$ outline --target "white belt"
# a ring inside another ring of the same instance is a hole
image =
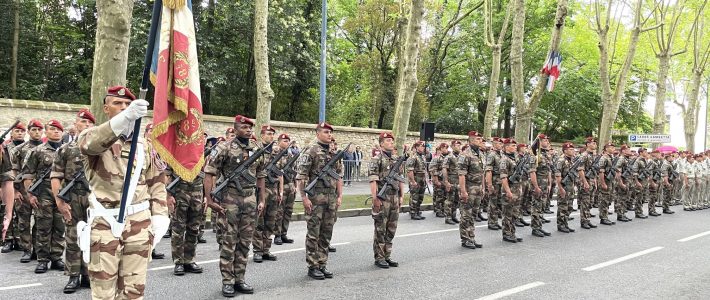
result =
[[[89,209],[89,213],[88,217],[112,217],[116,218],[119,214],[119,208],[107,209],[103,208],[101,209]],[[133,205],[127,205],[125,211],[125,215],[128,216],[135,214],[150,208],[150,202],[147,200],[141,203]]]

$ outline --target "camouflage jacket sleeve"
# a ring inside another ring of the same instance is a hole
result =
[[[495,156],[492,151],[485,157],[484,165],[485,171],[493,171],[493,164],[495,164]]]
[[[14,180],[14,174],[10,157],[9,153],[7,148],[3,146],[0,146],[0,151],[3,153],[0,153],[0,182],[10,181]]]
[[[563,158],[559,158],[555,163],[555,171],[554,175],[555,177],[559,176],[560,177],[562,176],[562,172],[565,167],[565,159]]]
[[[620,155],[619,159],[617,161],[615,166],[614,167],[618,173],[618,174],[622,174],[621,173],[626,166],[626,165],[628,162],[627,158],[623,156]]]
[[[499,167],[500,173],[500,178],[503,179],[507,178],[509,175],[509,165],[512,161],[509,159],[504,157],[500,161]]]
[[[380,176],[381,170],[380,157],[381,153],[376,156],[372,157],[368,165],[368,178],[370,182],[374,181],[378,181],[380,180]]]
[[[406,164],[406,168],[407,172],[412,171],[410,172],[415,172],[417,164],[417,160],[416,155],[412,155],[407,159]]]
[[[222,141],[210,154],[210,158],[208,164],[205,166],[204,171],[207,174],[212,175],[218,177],[221,175],[221,171],[223,167],[223,165],[226,160],[225,156],[227,155],[227,143]]]
[[[542,158],[538,155],[534,156],[531,156],[531,158],[529,161],[528,169],[528,173],[536,173],[537,171],[537,167],[542,160]]]
[[[312,151],[309,149],[307,149],[302,152],[297,161],[295,170],[297,174],[296,176],[296,180],[309,180],[310,170],[311,170],[314,158],[312,156]],[[311,146],[314,147],[316,146]]]
[[[151,215],[155,216],[158,215],[168,216],[167,194],[163,170],[156,156],[149,155],[150,161],[146,161],[147,167],[145,174],[146,183],[150,197],[150,201]],[[151,153],[152,147],[149,143],[144,143],[146,153]]]
[[[110,126],[109,122],[104,122],[103,124],[86,130],[79,135],[79,142],[81,153],[88,156],[99,156],[105,151],[109,149],[112,145],[118,141],[119,137],[116,136]],[[145,152],[151,151],[146,146]]]
[[[28,152],[24,160],[23,164],[22,173],[23,173],[22,178],[23,180],[30,179],[34,179],[36,175],[34,174],[40,170],[37,170],[39,163],[37,152],[36,148],[32,151]]]
[[[669,163],[666,161],[664,161],[661,167],[661,175],[662,177],[666,177],[669,176],[671,167]]]
[[[471,161],[471,157],[465,153],[462,153],[458,158],[457,165],[458,175],[461,176],[466,176],[468,173],[468,166]]]
[[[433,176],[439,176],[440,174],[439,170],[438,169],[438,165],[439,157],[434,157],[428,166],[428,169],[432,177]]]
[[[68,155],[66,150],[69,144],[63,144],[58,150],[53,162],[52,166],[52,170],[50,174],[50,178],[64,179],[65,175],[65,170],[66,164],[68,160],[66,156]]]

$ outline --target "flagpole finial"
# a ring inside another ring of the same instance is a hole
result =
[[[186,4],[186,0],[163,0],[163,5],[168,8],[171,9],[178,9],[183,8]]]

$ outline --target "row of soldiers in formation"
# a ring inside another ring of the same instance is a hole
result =
[[[123,177],[127,151],[133,139],[120,133],[131,126],[125,125],[147,114],[147,101],[136,99],[124,86],[108,89],[105,103],[110,121],[92,128],[94,120],[89,111],[80,111],[74,125],[80,138],[60,146],[62,127],[60,122],[53,120],[44,125],[34,121],[28,124],[30,139],[27,143],[16,137],[3,150],[11,164],[3,164],[3,179],[16,180],[17,218],[15,239],[24,252],[23,261],[29,261],[33,249],[39,262],[36,271],[46,271],[50,262],[53,269],[64,269],[71,279],[64,290],[70,292],[91,280],[92,296],[99,299],[122,296],[143,297],[146,275],[136,277],[130,274],[145,274],[149,258],[139,253],[150,252],[161,236],[158,216],[167,215],[167,206],[173,205],[171,242],[176,275],[202,272],[193,260],[205,206],[212,208],[218,233],[223,296],[231,297],[238,293],[254,293],[244,279],[247,258],[253,242],[254,261],[277,260],[270,250],[272,241],[293,242],[285,233],[296,193],[300,193],[307,223],[306,246],[307,275],[315,279],[333,278],[334,274],[327,269],[329,248],[338,208],[342,202],[342,151],[337,151],[332,126],[323,122],[316,126],[314,142],[300,153],[288,152],[290,138],[267,125],[261,128],[261,144],[253,138],[253,120],[237,115],[228,137],[210,149],[203,175],[190,182],[183,181],[162,164],[149,143],[145,143],[146,164],[130,207],[128,226],[121,237],[111,237],[112,217],[121,194],[116,183]],[[602,156],[596,156],[596,140],[587,138],[585,150],[577,154],[573,143],[563,143],[562,154],[556,157],[546,136],[539,135],[530,155],[526,146],[511,139],[492,139],[492,149],[487,148],[480,133],[472,131],[463,149],[460,141],[439,145],[434,161],[428,167],[423,156],[426,143],[417,141],[410,151],[398,156],[392,134],[385,131],[379,135],[380,152],[370,159],[367,172],[373,200],[372,215],[374,226],[373,248],[375,265],[381,268],[397,267],[398,263],[390,257],[406,182],[411,193],[410,212],[412,219],[419,220],[428,170],[435,187],[435,214],[446,218],[447,225],[459,223],[462,247],[475,249],[483,246],[474,240],[474,222],[488,212],[489,229],[499,230],[498,218],[502,217],[503,240],[514,243],[523,240],[515,235],[515,226],[525,225],[522,215],[531,213],[534,236],[551,235],[542,229],[543,214],[549,210],[553,185],[558,189],[558,231],[574,232],[568,225],[572,202],[577,194],[583,228],[597,227],[590,220],[592,206],[599,206],[601,224],[612,225],[606,208],[613,202],[618,221],[628,221],[626,209],[636,210],[636,217],[644,218],[643,203],[649,202],[649,215],[658,215],[655,208],[657,200],[663,203],[664,213],[669,213],[675,185],[680,185],[685,208],[689,210],[707,208],[708,200],[704,193],[710,169],[704,155],[694,156],[685,154],[674,164],[675,154],[665,155],[640,149],[636,158],[628,147],[622,146],[616,155],[614,144],[605,144]],[[99,220],[89,219],[91,249],[79,249],[76,224],[87,220],[86,209],[98,213]],[[29,227],[33,209],[37,234],[33,235]],[[66,235],[66,267],[61,259]],[[43,126],[46,130],[47,143],[40,142]],[[81,251],[90,253],[83,264]],[[69,185],[68,195],[60,196]]]

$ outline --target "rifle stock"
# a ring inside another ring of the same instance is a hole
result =
[[[249,184],[254,184],[258,180],[254,176],[250,174],[248,168],[258,159],[266,152],[266,149],[271,147],[275,142],[271,142],[270,144],[265,147],[261,148],[247,159],[244,161],[227,176],[224,180],[217,184],[217,185],[213,191],[210,194],[212,198],[218,200],[220,203],[222,199],[221,194],[231,181],[234,183],[236,188],[239,192],[243,192],[244,189],[241,184],[240,179],[246,180]]]

